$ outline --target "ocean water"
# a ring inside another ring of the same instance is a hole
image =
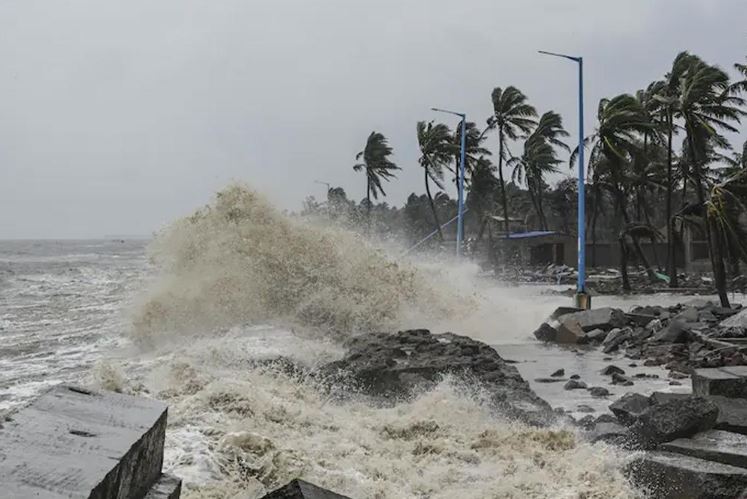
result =
[[[174,223],[152,241],[0,241],[0,411],[13,410],[56,382],[77,382],[167,401],[169,409],[165,467],[185,479],[184,497],[223,497],[252,499],[298,476],[356,498],[638,497],[619,471],[629,456],[603,445],[582,443],[570,428],[534,429],[506,420],[488,407],[479,387],[465,386],[459,379],[447,378],[434,389],[392,407],[378,407],[365,400],[332,398],[311,380],[261,361],[284,356],[307,368],[341,356],[341,340],[350,335],[416,326],[471,335],[518,355],[537,346],[529,334],[550,309],[567,299],[542,293],[539,287],[505,288],[479,278],[475,267],[418,256],[403,262],[354,235],[285,217],[250,190],[235,185],[218,195],[212,205]]]

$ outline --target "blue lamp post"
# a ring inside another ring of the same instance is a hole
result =
[[[464,233],[464,191],[466,140],[466,114],[435,108],[431,108],[433,111],[446,113],[458,116],[461,118],[460,162],[458,180],[458,205],[457,224],[456,247],[456,254],[458,259],[461,256],[462,244]]]
[[[564,58],[578,63],[578,108],[579,112],[578,181],[578,265],[578,269],[577,292],[575,298],[577,308],[587,309],[591,308],[591,297],[587,294],[585,286],[585,268],[586,264],[585,259],[586,242],[585,235],[585,204],[584,143],[583,66],[583,58],[575,56],[543,51],[539,51],[539,53],[552,56]]]

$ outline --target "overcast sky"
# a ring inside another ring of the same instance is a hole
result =
[[[557,109],[576,140],[576,76],[574,64],[537,55],[537,48],[585,56],[587,121],[590,132],[599,98],[636,90],[666,72],[677,52],[687,49],[732,72],[732,65],[747,56],[747,0],[366,0],[142,0],[110,1],[0,0],[0,238],[95,237],[107,234],[145,234],[209,201],[213,193],[232,179],[245,180],[282,208],[298,209],[307,194],[323,198],[327,190],[314,179],[343,186],[354,200],[365,196],[364,176],[352,171],[355,156],[373,129],[389,137],[402,172],[387,188],[390,202],[401,203],[410,192],[423,190],[421,171],[417,164],[416,121],[438,117],[428,110],[432,105],[464,111],[481,125],[491,112],[490,95],[493,86],[518,85],[540,111]]]

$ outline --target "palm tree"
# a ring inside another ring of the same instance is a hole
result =
[[[527,97],[515,87],[510,86],[503,89],[496,87],[492,92],[493,114],[488,120],[488,128],[498,130],[499,146],[498,169],[502,200],[505,229],[506,237],[509,233],[509,215],[505,184],[503,173],[503,164],[505,153],[506,140],[515,140],[529,135],[536,124],[534,119],[537,115],[535,108],[527,103]]]
[[[741,75],[744,79],[734,83],[733,90],[737,92],[747,91],[747,64],[735,63],[735,68]]]
[[[474,166],[471,176],[466,204],[471,213],[475,214],[479,222],[479,227],[477,237],[477,241],[481,240],[485,229],[488,225],[488,216],[496,211],[498,200],[498,181],[494,174],[495,167],[488,157],[480,157]]]
[[[444,169],[448,169],[453,158],[454,146],[450,129],[445,124],[420,121],[417,125],[417,136],[420,152],[419,164],[424,169],[424,178],[426,191],[437,231],[441,240],[443,240],[441,226],[430,188],[430,181],[434,182],[439,189],[443,189]]]
[[[557,166],[561,163],[557,156],[555,146],[570,152],[570,148],[559,138],[570,135],[563,129],[561,116],[553,111],[548,111],[541,116],[536,128],[525,141],[522,157],[509,159],[508,166],[513,168],[512,179],[520,184],[525,179],[531,200],[537,214],[541,230],[547,229],[547,221],[543,208],[543,192],[546,186],[544,178],[548,174],[558,172]]]
[[[680,81],[680,87],[678,108],[683,121],[686,134],[685,142],[692,167],[685,178],[693,183],[699,204],[705,206],[707,181],[705,169],[710,148],[729,148],[729,142],[718,132],[723,131],[737,132],[732,123],[739,122],[741,116],[745,114],[739,107],[745,102],[737,96],[727,74],[719,68],[707,64],[693,55],[686,73]],[[729,302],[725,287],[725,268],[721,257],[723,253],[722,242],[710,217],[706,215],[704,219],[707,244],[713,267],[714,277],[722,306],[727,307]]]
[[[373,131],[369,136],[364,150],[360,152],[356,155],[356,160],[361,162],[354,165],[353,168],[356,171],[365,171],[366,175],[367,191],[366,199],[367,203],[367,217],[370,224],[371,196],[377,200],[379,195],[386,196],[381,181],[383,179],[388,181],[392,178],[396,178],[393,171],[401,169],[388,159],[392,152],[392,148],[388,145],[388,141],[383,134]]]
[[[486,140],[485,131],[480,131],[474,122],[467,122],[465,125],[466,134],[465,143],[465,172],[468,176],[472,174],[481,158],[492,155],[490,151],[482,146],[483,142]],[[454,155],[454,178],[456,183],[461,157],[461,126],[457,126],[453,137]]]
[[[628,170],[634,156],[640,148],[639,137],[652,132],[652,126],[638,100],[629,94],[623,94],[609,99],[602,99],[599,104],[597,113],[598,125],[593,134],[584,139],[584,147],[590,147],[589,164],[589,172],[593,179],[596,197],[600,197],[600,186],[611,192],[615,200],[617,209],[622,218],[620,226],[631,223],[626,206],[628,179]],[[636,235],[632,235],[635,249],[639,259],[647,269],[649,279],[653,281],[656,277],[637,241]],[[570,167],[574,166],[578,153],[578,146],[571,155]],[[595,229],[595,220],[592,225],[592,233]]]
[[[655,93],[654,99],[661,103],[656,110],[657,118],[660,126],[666,134],[667,160],[666,203],[667,238],[667,272],[670,278],[670,287],[678,287],[678,281],[676,263],[676,257],[675,234],[672,203],[675,184],[673,165],[673,135],[678,131],[674,121],[679,115],[680,92],[681,88],[680,83],[695,56],[683,51],[676,56],[673,62],[671,70],[666,74],[663,81],[652,84]]]

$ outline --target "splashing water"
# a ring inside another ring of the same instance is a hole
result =
[[[91,373],[97,384],[124,392],[155,396],[170,404],[165,467],[185,479],[184,497],[254,499],[298,476],[355,498],[568,498],[616,498],[637,497],[619,470],[626,457],[601,444],[580,443],[572,429],[533,429],[504,419],[490,409],[483,394],[453,378],[394,407],[380,407],[360,399],[334,400],[312,380],[261,364],[256,361],[281,356],[308,368],[342,355],[337,340],[351,334],[411,327],[450,329],[494,343],[525,336],[527,323],[536,323],[547,311],[547,305],[516,290],[497,290],[474,280],[475,267],[395,261],[360,237],[333,227],[317,227],[282,215],[251,190],[235,184],[217,194],[214,203],[177,222],[159,234],[150,247],[151,260],[160,270],[134,312],[134,337],[142,352],[125,362],[125,368],[100,363]],[[298,336],[290,330],[299,328],[324,334]],[[189,341],[162,341],[182,338],[191,333]]]
[[[255,365],[258,334],[301,364],[313,364],[330,354],[313,340],[299,340],[290,333],[275,329],[234,329],[225,337],[205,338],[159,357],[148,374],[123,390],[137,394],[145,385],[152,395],[169,403],[169,426],[165,467],[185,479],[184,498],[229,498],[254,499],[298,476],[357,499],[463,498],[624,498],[637,496],[619,471],[627,458],[604,444],[592,445],[578,441],[573,429],[536,429],[503,419],[489,408],[487,395],[449,376],[435,388],[393,407],[378,407],[363,400],[330,401],[328,394],[309,378]]]
[[[202,331],[249,322],[272,322],[316,328],[336,334],[349,334],[394,328],[402,316],[415,311],[426,316],[446,317],[456,314],[453,298],[439,291],[424,273],[409,265],[394,263],[359,237],[339,229],[313,227],[280,214],[258,194],[240,185],[233,185],[218,193],[214,203],[175,223],[160,234],[151,245],[151,259],[162,271],[144,303],[139,308],[134,321],[137,339],[150,340],[165,332],[178,331],[182,334],[192,331]],[[470,300],[459,300],[460,307]]]

